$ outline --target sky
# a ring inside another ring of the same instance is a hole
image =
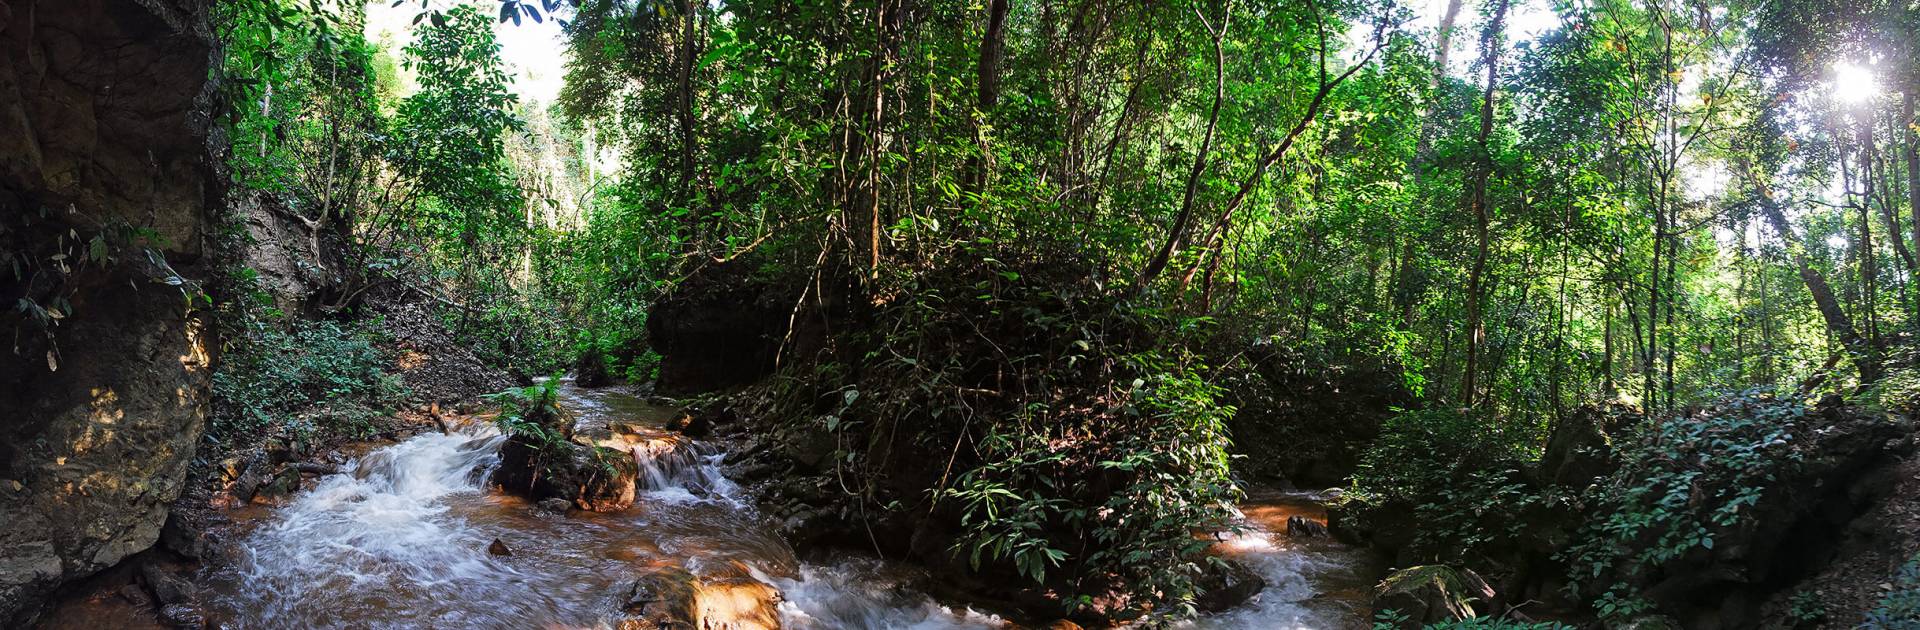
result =
[[[495,23],[495,30],[514,85],[513,90],[525,104],[550,104],[557,98],[564,79],[564,39],[559,25],[550,18],[539,24],[525,18],[517,27],[513,22]],[[395,53],[412,39],[412,20],[421,10],[418,0],[409,0],[396,8],[391,1],[376,0],[369,4],[366,37],[372,42],[391,41]],[[444,10],[460,3],[451,0],[430,0],[429,7]],[[493,0],[486,0],[478,4],[489,11],[497,11],[498,3]],[[402,77],[408,92],[412,90],[412,77]]]

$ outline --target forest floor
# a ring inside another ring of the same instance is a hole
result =
[[[1909,456],[1892,467],[1893,485],[1891,493],[1866,513],[1854,520],[1848,531],[1834,534],[1850,538],[1839,557],[1824,569],[1801,583],[1793,592],[1812,592],[1829,614],[1822,627],[1851,628],[1858,626],[1864,613],[1874,609],[1880,600],[1894,590],[1893,576],[1899,567],[1920,553],[1920,454]],[[1776,615],[1791,614],[1789,610],[1782,609]]]

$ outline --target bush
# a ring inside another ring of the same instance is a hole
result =
[[[1406,554],[1436,562],[1463,562],[1477,566],[1483,554],[1521,537],[1528,523],[1516,515],[1554,500],[1552,496],[1536,489],[1523,474],[1537,457],[1542,437],[1539,426],[1446,409],[1406,411],[1390,419],[1354,474],[1354,480],[1340,507],[1362,525],[1388,529],[1411,528],[1412,532],[1396,532],[1407,542]]]
[[[1019,574],[1045,584],[1049,567],[1060,567],[1080,540],[1098,542],[1074,567],[1079,575],[1120,575],[1138,602],[1159,601],[1191,615],[1208,541],[1193,535],[1194,531],[1217,531],[1228,527],[1238,493],[1229,476],[1225,423],[1232,410],[1214,402],[1220,391],[1192,372],[1181,370],[1157,354],[1134,357],[1130,363],[1150,377],[1137,379],[1125,393],[1127,427],[1088,441],[1051,439],[1047,430],[1024,422],[1003,424],[983,441],[983,464],[967,472],[945,495],[963,501],[962,533],[954,546],[977,571],[984,559],[1011,562]],[[1106,477],[1117,481],[1109,493],[1086,492],[1085,484]]]
[[[1772,483],[1802,459],[1790,446],[1809,409],[1799,401],[1778,399],[1768,390],[1756,389],[1729,395],[1693,413],[1668,416],[1647,423],[1615,445],[1620,465],[1588,498],[1591,513],[1576,544],[1561,556],[1573,569],[1573,588],[1600,591],[1597,607],[1604,616],[1622,618],[1648,610],[1651,605],[1637,594],[1637,584],[1658,567],[1697,549],[1712,550],[1717,532],[1734,527],[1743,517],[1743,510],[1757,504]]]
[[[266,320],[248,318],[240,340],[226,352],[213,378],[216,401],[209,434],[223,443],[237,445],[277,434],[289,434],[304,441],[332,438],[364,439],[383,429],[378,420],[392,411],[393,403],[409,395],[397,377],[386,371],[391,359],[375,345],[378,321],[362,326],[325,321],[296,323],[289,329],[278,328]]]

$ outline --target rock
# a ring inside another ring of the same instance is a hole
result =
[[[206,225],[223,196],[209,133],[218,76],[208,0],[6,0],[0,15],[0,171],[0,249],[25,260],[43,260],[72,245],[132,227],[150,234],[145,247],[110,246],[113,264],[75,264],[70,275],[48,266],[30,274],[0,274],[0,295],[10,296],[0,326],[15,331],[0,375],[0,472],[9,480],[0,500],[0,627],[31,627],[26,616],[60,585],[95,573],[154,544],[201,437],[210,393],[210,333],[203,309],[183,310],[184,299],[210,271]],[[73,307],[56,326],[43,328],[13,308],[15,297],[44,305],[59,298]]]
[[[1328,527],[1317,521],[1298,515],[1288,517],[1286,535],[1295,538],[1329,537]]]
[[[197,587],[189,580],[153,562],[148,562],[141,567],[141,576],[155,600],[164,605],[192,603],[197,596]]]
[[[1045,630],[1083,630],[1081,626],[1071,621],[1063,619],[1051,621],[1045,626]]]
[[[611,384],[614,379],[609,373],[604,354],[594,347],[590,347],[577,358],[573,368],[574,382],[577,386],[585,388],[596,388]]]
[[[206,509],[187,509],[177,506],[170,511],[161,531],[160,544],[166,548],[186,558],[193,559],[200,559],[208,556],[213,539],[209,531],[209,516]]]
[[[516,435],[505,442],[500,449],[500,463],[493,473],[492,481],[506,489],[541,501],[559,497],[584,510],[602,512],[625,509],[634,502],[638,467],[629,453],[609,448],[566,442],[545,445],[537,444],[530,438]]]
[[[1490,598],[1492,594],[1483,581],[1442,565],[1423,565],[1400,570],[1390,575],[1375,588],[1372,609],[1376,619],[1385,611],[1393,611],[1396,628],[1419,628],[1429,624],[1456,621],[1477,616],[1471,604],[1478,598]]]
[[[1201,591],[1195,603],[1202,612],[1217,612],[1226,610],[1242,604],[1264,589],[1267,583],[1264,578],[1241,563],[1233,560],[1205,564],[1204,572],[1196,582]]]
[[[618,622],[615,627],[625,630],[684,628],[688,629],[775,630],[781,627],[777,607],[782,598],[778,590],[752,577],[744,567],[736,565],[717,568],[716,574],[701,578],[679,567],[657,567],[646,570],[626,587],[622,609],[629,617]]]
[[[1543,455],[1536,467],[1536,476],[1543,483],[1560,485],[1577,491],[1585,488],[1615,468],[1610,434],[1624,426],[1636,413],[1632,408],[1618,403],[1602,405],[1584,405],[1570,413],[1554,426]]]
[[[572,504],[568,499],[557,497],[551,497],[541,500],[536,503],[536,510],[541,512],[564,515],[570,508]]]
[[[647,570],[628,585],[622,610],[633,617],[621,621],[616,627],[624,630],[650,628],[698,628],[696,613],[696,601],[698,580],[689,572],[676,566]]]
[[[824,429],[824,422],[819,429],[802,425],[783,435],[778,445],[787,459],[808,469],[819,471],[823,470],[831,464],[832,458],[838,447],[835,437]]]
[[[283,466],[263,484],[259,486],[254,495],[253,500],[274,503],[282,501],[297,493],[301,486],[302,479],[299,468],[292,466]]]
[[[153,599],[148,593],[137,585],[129,583],[115,591],[121,598],[137,608],[145,609],[153,607]]]
[[[677,418],[667,424],[667,428],[693,438],[704,438],[711,434],[712,428],[714,423],[710,413],[700,413],[698,414],[682,414]]]
[[[489,554],[495,556],[512,556],[511,549],[501,540],[495,537],[487,549]]]
[[[160,615],[162,621],[172,628],[203,628],[207,625],[205,616],[197,607],[184,604],[170,604],[161,608]]]

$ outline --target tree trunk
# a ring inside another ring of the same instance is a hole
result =
[[[1468,281],[1467,332],[1460,400],[1468,407],[1476,407],[1480,353],[1485,334],[1484,317],[1484,284],[1490,247],[1490,211],[1487,196],[1489,181],[1494,166],[1489,142],[1494,120],[1496,91],[1504,20],[1509,4],[1509,0],[1496,0],[1492,18],[1482,38],[1482,58],[1486,71],[1486,83],[1483,90],[1477,141],[1476,163],[1470,175],[1468,206],[1474,221],[1475,255]]]
[[[969,156],[964,177],[965,192],[969,193],[962,203],[974,204],[987,188],[986,155],[990,152],[985,131],[1000,94],[1000,66],[1004,57],[1005,23],[1010,0],[990,0],[988,6],[988,22],[981,41],[976,78],[977,100],[973,116],[976,154]]]
[[[1799,274],[1815,302],[1829,333],[1837,339],[1858,367],[1863,385],[1877,381],[1881,374],[1881,366],[1878,354],[1858,333],[1838,302],[1825,278],[1808,262],[1802,243],[1788,222],[1778,204],[1763,194],[1761,209],[1792,255]]]

